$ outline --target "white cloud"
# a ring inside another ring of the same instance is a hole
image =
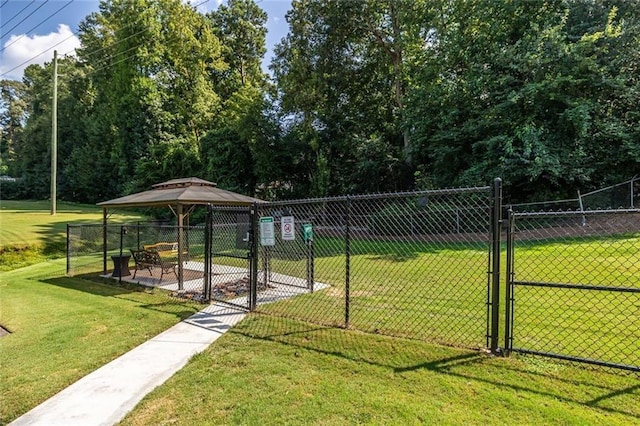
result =
[[[66,55],[74,55],[76,48],[80,47],[80,40],[74,35],[69,26],[64,24],[60,24],[55,32],[45,35],[36,35],[30,36],[24,35],[12,35],[5,43],[3,47],[7,46],[2,53],[0,69],[0,78],[21,79],[25,68],[32,64],[38,64],[42,65],[46,62],[52,61],[54,49],[58,51],[59,56]]]

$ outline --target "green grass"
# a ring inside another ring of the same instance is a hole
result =
[[[317,237],[314,278],[333,287],[260,308],[274,316],[253,314],[145,400],[123,424],[242,424],[305,423],[336,424],[352,423],[525,424],[631,424],[640,421],[638,377],[533,357],[494,358],[471,350],[380,336],[387,334],[474,348],[485,346],[487,257],[486,245],[352,241],[349,327],[373,333],[331,328],[280,317],[292,317],[328,325],[345,325],[345,266],[341,241]],[[167,297],[164,293],[103,284],[102,280],[64,277],[64,262],[59,260],[1,273],[0,323],[14,333],[0,340],[0,423],[10,421],[87,373],[156,334],[199,308]],[[561,342],[550,349],[584,354],[593,348],[633,359],[640,354],[637,293],[624,300],[612,295],[595,296],[592,303],[580,304],[573,293],[517,288],[516,325],[517,343],[532,345]],[[639,279],[633,268],[640,263],[640,241],[635,235],[597,240],[550,241],[518,247],[515,276],[519,279],[562,282],[569,277],[592,284],[618,282],[625,286],[639,286]],[[40,227],[27,220],[16,224],[36,231],[13,230],[19,235],[35,234],[35,246],[55,237],[58,217],[52,218],[46,212]],[[274,272],[304,277],[307,269],[303,255],[275,255],[271,264]],[[568,271],[564,265],[581,258],[600,267]],[[213,261],[246,267],[246,261],[219,257]],[[555,321],[551,312],[561,313],[568,321]],[[87,222],[99,224],[100,211]],[[609,324],[619,324],[618,328],[607,330]],[[2,210],[3,225],[9,216]],[[91,265],[94,259],[78,259]]]
[[[270,316],[251,315],[204,352],[194,357],[186,367],[149,395],[123,420],[122,425],[173,424],[182,425],[205,424],[412,424],[477,425],[495,424],[632,425],[640,421],[640,386],[636,376],[610,373],[531,357],[494,358],[477,352],[400,339],[322,327]]]
[[[165,293],[144,291],[136,287],[121,287],[101,280],[64,277],[64,260],[55,260],[3,273],[0,282],[0,323],[12,333],[0,339],[0,424],[5,424],[92,371],[105,364],[197,311],[201,306],[178,300],[169,300]]]
[[[385,244],[375,245],[370,242],[358,242],[369,250],[358,246],[351,257],[349,326],[355,329],[389,335],[422,339],[458,346],[482,348],[486,343],[487,253],[481,248],[427,244]],[[514,347],[593,359],[628,365],[640,365],[640,294],[518,286],[515,290]],[[640,239],[636,235],[613,238],[555,241],[519,246],[516,252],[515,279],[554,283],[599,285],[634,288],[640,288]],[[318,256],[315,262],[315,279],[330,284],[333,288],[261,308],[266,312],[328,325],[345,326],[345,269],[343,256]],[[304,260],[272,259],[272,269],[277,272],[304,277],[306,266]],[[504,343],[505,288],[503,271],[500,315],[499,344]]]
[[[66,225],[87,223],[98,224],[102,222],[102,209],[97,206],[65,203],[58,203],[57,208],[57,213],[54,217],[50,215],[50,205],[48,201],[7,201],[3,200],[0,205],[0,271],[5,271],[40,262],[49,259],[65,256],[66,240]],[[140,220],[141,216],[131,213],[125,213],[110,215],[109,223]]]

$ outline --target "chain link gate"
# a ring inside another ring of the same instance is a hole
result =
[[[505,347],[507,351],[526,353],[640,372],[640,210],[609,210],[605,211],[578,211],[539,213],[517,213],[509,211],[507,245]]]
[[[251,309],[254,305],[256,291],[255,287],[256,279],[254,275],[255,263],[255,243],[253,222],[255,215],[255,207],[229,207],[207,206],[207,215],[205,229],[205,252],[210,254],[204,260],[205,275],[204,290],[206,300],[222,302],[246,309]]]
[[[498,345],[501,202],[501,180],[496,180],[494,187],[468,188],[274,202],[258,206],[260,235],[258,283],[262,288],[257,297],[257,309],[262,312],[299,319],[324,325],[351,328],[374,333],[435,341],[452,345],[499,350]]]

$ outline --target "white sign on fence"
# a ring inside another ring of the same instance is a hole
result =
[[[275,246],[274,217],[261,217],[259,223],[260,221],[260,238],[262,246]]]
[[[295,240],[295,225],[293,216],[283,216],[281,219],[281,232],[282,240],[286,241],[290,241]]]

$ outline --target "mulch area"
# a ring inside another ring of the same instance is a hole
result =
[[[249,293],[249,279],[248,275],[242,274],[214,274],[212,277],[212,299],[225,300],[242,296]],[[200,302],[204,302],[204,295],[202,291],[202,281],[199,281],[198,288],[189,288],[189,281],[194,280],[199,280],[203,278],[203,272],[185,269],[183,271],[183,280],[185,284],[184,290],[175,290],[171,292],[172,296],[180,298],[192,300]],[[134,269],[131,270],[131,275],[123,278],[127,279],[139,280],[147,285],[162,286],[162,287],[177,284],[178,281],[176,276],[173,272],[165,273],[160,281],[160,272],[159,268],[154,268],[151,273],[146,269],[137,271],[135,279],[133,278]],[[265,286],[263,283],[258,283],[258,290],[264,290],[274,287],[270,285]]]
[[[245,295],[249,293],[249,277],[247,276],[238,277],[225,280],[228,277],[214,276],[212,282],[212,299],[223,300],[231,299]],[[190,290],[186,289],[181,291],[173,291],[171,296],[203,302],[206,300],[201,290]],[[275,288],[271,285],[264,285],[264,283],[258,282],[258,292],[270,288]]]

